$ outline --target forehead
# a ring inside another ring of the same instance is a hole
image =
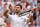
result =
[[[21,6],[16,6],[16,8],[19,7]]]

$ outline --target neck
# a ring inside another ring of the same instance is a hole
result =
[[[17,13],[15,14],[17,15],[21,14],[19,13],[21,12]]]

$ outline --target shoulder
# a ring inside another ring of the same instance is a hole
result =
[[[25,18],[29,18],[28,17],[24,16],[21,17],[25,19]]]
[[[12,15],[8,14],[9,17],[12,17],[16,15]]]

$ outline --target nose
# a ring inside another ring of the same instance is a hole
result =
[[[16,11],[18,11],[17,8]]]
[[[17,10],[17,9],[16,8],[16,10]]]
[[[16,10],[17,10],[17,9],[16,8]]]

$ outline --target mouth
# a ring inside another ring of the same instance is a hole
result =
[[[15,11],[15,13],[19,13],[19,11]]]
[[[19,11],[17,9],[14,11]]]
[[[17,10],[15,10],[15,13],[19,13],[19,11]]]

